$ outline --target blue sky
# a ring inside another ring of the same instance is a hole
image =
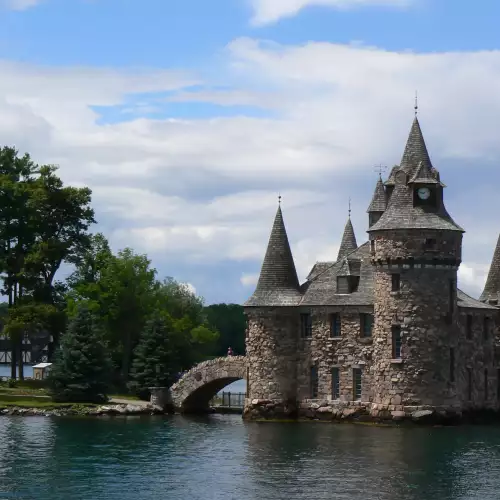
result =
[[[412,118],[414,90],[419,90],[421,122],[433,160],[447,186],[447,208],[466,230],[460,286],[475,296],[482,287],[500,227],[495,185],[499,180],[500,140],[500,62],[498,26],[500,3],[484,0],[477,7],[460,0],[199,0],[0,0],[2,28],[0,35],[0,137],[42,162],[58,163],[65,182],[92,186],[99,225],[116,249],[128,246],[150,255],[161,276],[171,275],[194,286],[207,302],[242,302],[252,293],[276,208],[277,193],[282,193],[284,213],[300,277],[304,278],[315,260],[334,260],[347,214],[347,199],[353,198],[353,219],[359,243],[366,239],[366,211],[376,179],[373,166],[380,163],[391,166],[399,161]]]

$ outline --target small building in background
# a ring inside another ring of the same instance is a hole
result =
[[[36,380],[44,380],[48,375],[49,374],[52,363],[43,362],[33,366],[33,378]]]

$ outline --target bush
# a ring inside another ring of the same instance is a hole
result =
[[[56,402],[90,402],[99,403],[107,400],[111,368],[111,361],[103,341],[103,333],[100,324],[92,312],[85,306],[79,306],[75,316],[68,326],[67,332],[62,337],[60,346],[50,373],[48,377],[48,383],[51,395]]]

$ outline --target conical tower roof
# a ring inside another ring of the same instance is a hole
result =
[[[285,227],[281,207],[279,205],[275,218],[263,264],[261,270],[257,286],[253,294],[244,306],[254,307],[261,306],[286,306],[298,304],[301,297],[299,289],[299,283],[294,262]]]
[[[350,217],[349,217],[344,229],[342,240],[337,257],[337,262],[343,257],[347,255],[358,248],[354,231]]]
[[[367,210],[368,213],[373,212],[384,212],[386,208],[387,200],[382,178],[379,176],[373,196],[370,204]]]
[[[415,116],[410,131],[402,158],[400,165],[401,170],[402,169],[412,178],[419,167],[422,163],[423,168],[430,171],[433,167],[428,152],[419,122],[417,116]]]
[[[483,292],[480,297],[480,301],[485,302],[494,301],[498,301],[500,298],[500,236],[499,236],[486,282]]]
[[[390,198],[386,209],[378,221],[369,228],[368,232],[382,230],[405,229],[429,229],[459,231],[463,232],[462,228],[456,224],[446,210],[442,197],[442,191],[438,191],[441,200],[436,210],[431,211],[424,207],[413,205],[413,183],[421,182],[425,184],[441,184],[437,189],[441,190],[444,186],[439,179],[439,175],[432,165],[418,120],[415,115],[399,169],[395,168],[391,171],[391,176],[387,185],[394,185],[394,190]]]

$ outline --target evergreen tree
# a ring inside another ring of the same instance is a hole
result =
[[[108,387],[111,368],[111,362],[103,341],[103,333],[100,323],[92,312],[84,305],[80,305],[75,315],[69,323],[66,334],[62,336],[61,344],[49,377],[49,384],[54,401],[89,402],[103,402],[107,400]]]
[[[155,313],[147,322],[134,353],[134,360],[131,375],[132,380],[128,384],[130,389],[143,399],[147,399],[149,395],[148,388],[156,386],[168,387],[173,384],[182,368],[181,363],[181,353],[183,349],[184,337],[177,331],[171,318],[167,314]]]

